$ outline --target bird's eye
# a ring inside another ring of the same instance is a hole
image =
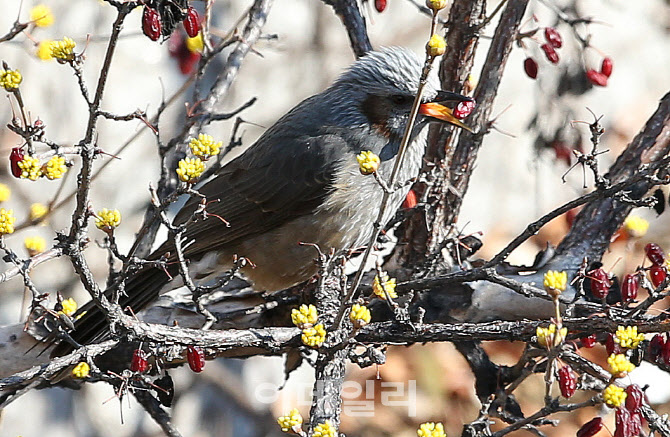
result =
[[[391,100],[394,104],[399,105],[404,105],[409,103],[411,98],[409,96],[403,95],[391,95]]]

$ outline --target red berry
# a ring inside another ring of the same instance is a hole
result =
[[[205,365],[205,356],[204,352],[201,348],[197,346],[193,346],[189,345],[187,348],[187,358],[189,366],[192,371],[197,373],[202,372]]]
[[[22,171],[18,164],[19,162],[23,161],[24,156],[23,152],[20,148],[16,147],[17,148],[12,148],[9,159],[10,159],[10,166],[12,175],[17,178],[21,178]]]
[[[592,334],[586,337],[582,337],[580,340],[581,342],[581,346],[587,348],[593,348],[596,342],[596,334]]]
[[[616,409],[615,416],[615,424],[616,428],[615,430],[614,437],[633,437],[632,430],[631,414],[627,409],[620,407]]]
[[[467,117],[471,113],[475,106],[475,101],[460,101],[456,107],[453,111],[454,116],[459,119],[463,119]]]
[[[606,350],[608,355],[617,354],[619,354],[623,352],[623,351],[619,343],[615,341],[615,338],[614,334],[610,333],[607,336],[605,344]]]
[[[402,208],[406,209],[410,209],[414,208],[417,204],[417,196],[415,191],[411,189],[410,189],[405,198],[402,204]]]
[[[636,384],[631,384],[625,389],[627,396],[625,402],[625,406],[630,412],[634,412],[638,410],[641,406],[644,398],[644,394],[641,388]]]
[[[593,296],[597,298],[603,299],[607,297],[610,288],[612,284],[609,275],[602,268],[598,268],[587,273],[587,276],[591,279],[590,284],[590,289]]]
[[[526,73],[530,78],[535,79],[537,78],[538,70],[538,65],[537,63],[534,59],[530,58],[526,58],[524,61],[524,69]]]
[[[144,34],[152,40],[156,41],[160,38],[162,28],[160,15],[157,10],[149,7],[145,6],[143,13],[142,21],[142,25]]]
[[[187,13],[186,17],[183,21],[183,25],[186,32],[188,36],[192,38],[198,35],[200,28],[200,19],[199,15],[197,11],[194,7],[189,7]]]
[[[541,49],[544,51],[545,55],[547,58],[551,63],[556,64],[559,62],[559,57],[553,46],[545,43],[545,44],[541,45]]]
[[[592,69],[588,69],[586,73],[587,78],[593,85],[600,86],[604,87],[607,86],[607,76],[602,73]]]
[[[585,424],[577,431],[576,437],[591,437],[598,433],[603,427],[603,422],[601,417],[596,417]]]
[[[629,302],[634,300],[637,298],[639,286],[639,276],[636,274],[628,274],[624,276],[621,285],[621,293],[623,302]]]
[[[547,42],[554,48],[562,48],[562,38],[559,32],[555,28],[551,27],[547,27],[544,34]]]
[[[670,341],[666,340],[662,347],[661,353],[661,357],[663,361],[666,365],[670,365]]]
[[[650,268],[649,273],[650,279],[654,287],[657,288],[664,282],[667,276],[667,272],[664,266],[658,265],[654,265]]]
[[[148,370],[148,363],[147,356],[146,352],[140,349],[136,349],[133,353],[133,356],[131,362],[130,370],[134,372],[143,373]]]
[[[647,258],[651,261],[653,265],[663,265],[665,261],[665,254],[662,248],[658,245],[654,243],[648,243],[644,248]]]
[[[600,72],[608,78],[611,76],[613,68],[613,63],[610,57],[605,57],[602,62],[601,66],[601,70]]]
[[[375,0],[375,7],[377,11],[377,12],[381,13],[382,12],[386,9],[387,5],[387,0]]]
[[[576,377],[570,366],[566,365],[558,369],[559,385],[562,396],[566,398],[570,398],[575,393],[577,384]]]
[[[666,345],[666,339],[664,335],[660,334],[655,334],[652,338],[649,344],[648,351],[649,358],[651,362],[657,361],[661,357]]]
[[[638,410],[634,412],[631,412],[630,423],[631,436],[640,436],[642,429],[642,419],[641,414]]]

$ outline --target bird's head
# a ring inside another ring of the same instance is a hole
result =
[[[399,47],[391,47],[368,53],[352,65],[336,82],[333,86],[347,88],[356,100],[356,111],[364,116],[368,123],[383,136],[390,138],[398,138],[402,136],[418,89],[423,63],[412,51]],[[416,124],[416,130],[430,121],[443,121],[470,130],[469,128],[453,116],[451,110],[440,103],[448,101],[471,101],[471,98],[454,93],[439,90],[439,82],[436,75],[431,75],[425,87]]]

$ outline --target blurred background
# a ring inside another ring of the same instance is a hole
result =
[[[523,31],[554,25],[564,37],[558,65],[548,63],[537,43],[527,40],[511,54],[496,104],[496,128],[485,140],[458,222],[464,233],[483,232],[484,246],[478,256],[490,257],[540,215],[585,192],[582,171],[577,167],[561,180],[568,167],[562,151],[544,137],[560,131],[562,135],[589,148],[587,124],[569,124],[569,120],[593,121],[589,108],[599,116],[607,130],[602,140],[601,168],[606,169],[656,109],[658,99],[670,90],[670,7],[667,1],[532,1]],[[275,37],[260,40],[246,60],[220,111],[231,111],[255,96],[258,102],[240,114],[243,146],[232,151],[230,158],[249,145],[280,116],[304,98],[322,90],[354,60],[345,31],[330,7],[314,0],[276,0],[263,33]],[[377,368],[350,368],[341,431],[352,436],[412,436],[420,422],[442,420],[449,435],[459,435],[463,423],[476,419],[479,408],[469,367],[450,343],[389,348],[387,364]],[[28,22],[31,9],[39,3],[50,7],[55,20],[49,27],[37,27],[0,46],[0,58],[22,73],[21,93],[32,120],[43,120],[49,140],[71,146],[83,138],[88,111],[70,67],[37,57],[38,43],[68,36],[77,42],[77,53],[85,47],[84,76],[90,90],[94,90],[116,10],[98,0],[3,1],[0,34],[8,33],[17,17]],[[187,437],[281,435],[274,419],[296,406],[307,417],[314,374],[306,363],[284,383],[282,357],[249,359],[209,361],[203,373],[197,375],[184,368],[173,370],[177,396],[172,411],[177,428]],[[87,384],[79,392],[57,389],[30,392],[4,410],[0,419],[0,436],[76,436],[154,436],[163,434],[130,395],[120,403],[108,384]],[[97,145],[114,157],[100,156],[98,166],[113,160],[96,179],[92,194],[94,209],[117,208],[124,217],[117,234],[122,254],[131,246],[149,199],[148,185],[158,180],[159,163],[155,139],[142,123],[100,120]],[[102,109],[121,115],[142,109],[152,116],[163,100],[180,88],[186,79],[167,44],[153,42],[141,33],[141,11],[138,7],[126,21],[110,73]],[[402,45],[421,53],[429,32],[429,20],[408,0],[390,0],[381,14],[369,0],[363,6],[373,47]],[[61,187],[59,181],[14,179],[7,164],[0,166],[0,180],[12,193],[0,206],[14,210],[18,225],[28,219],[32,204],[49,204],[58,193],[59,203],[75,190],[78,161]],[[670,250],[669,217],[646,209],[633,212],[651,222],[648,234],[640,239],[619,239],[603,262],[617,274],[632,271],[643,259],[641,248],[651,240]],[[55,259],[36,268],[31,274],[39,290],[87,301],[67,259]],[[555,95],[558,80],[574,68],[598,68],[604,56],[612,58],[615,67],[606,87],[595,87],[582,94]],[[39,235],[51,246],[56,231],[68,230],[73,206],[71,199],[55,210],[45,225],[29,227],[6,238],[8,246],[25,255],[24,238]],[[557,245],[569,226],[562,216],[517,250],[509,260],[516,263],[531,263],[535,253],[549,242]],[[0,285],[0,325],[22,323],[23,283],[17,278]],[[670,412],[669,376],[642,365],[630,378],[651,384],[648,394],[660,414]],[[252,3],[222,0],[215,3],[212,26],[222,33],[229,31]],[[582,50],[570,27],[556,20],[554,5],[574,7],[582,17],[592,17],[596,23],[577,29],[583,38],[590,34],[593,48]],[[564,416],[560,427],[544,430],[549,436],[568,435],[595,415],[601,414],[613,425],[613,414],[591,409]],[[532,376],[516,392],[525,413],[543,406],[542,376]],[[168,141],[181,127],[189,91],[160,118],[161,140]],[[495,363],[514,364],[524,345],[496,342],[485,345]],[[93,245],[85,252],[101,284],[107,275],[106,251]],[[7,163],[11,148],[22,145],[19,137],[4,127],[0,129],[0,159]],[[226,144],[230,138],[234,120],[210,124],[205,131]],[[473,77],[477,77],[496,19],[482,34]],[[536,81],[524,74],[524,58],[533,57],[540,66]],[[12,119],[11,102],[4,98],[0,107],[0,123],[4,126]],[[600,364],[605,360],[604,348],[594,348],[587,355]],[[140,136],[121,152],[116,152],[141,129]],[[102,240],[103,234],[91,226],[90,238]],[[202,11],[202,2],[193,3]]]

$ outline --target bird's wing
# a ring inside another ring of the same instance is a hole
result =
[[[245,153],[222,168],[216,177],[197,190],[209,200],[206,210],[209,214],[219,216],[228,222],[229,226],[216,217],[212,216],[189,225],[185,233],[186,240],[193,241],[185,251],[187,256],[192,257],[254,235],[260,234],[300,216],[308,214],[321,204],[330,191],[335,178],[335,173],[348,146],[340,136],[333,134],[297,137],[289,133],[285,135],[273,135],[268,138],[263,138]],[[200,202],[199,198],[191,197],[175,218],[175,223],[183,223],[190,218]],[[171,244],[167,243],[159,251],[168,249]]]

